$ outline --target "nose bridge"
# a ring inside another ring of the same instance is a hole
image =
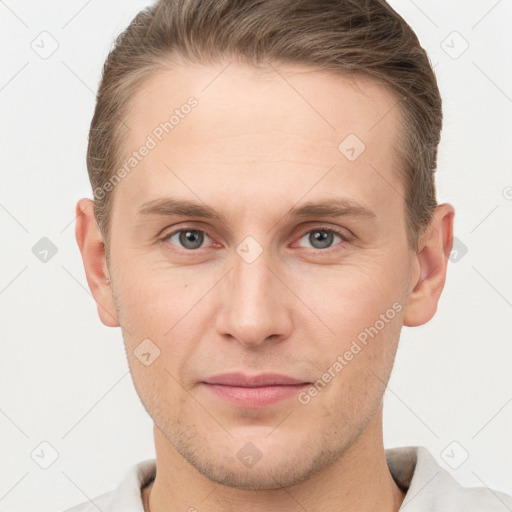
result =
[[[288,336],[291,323],[289,315],[290,310],[287,306],[289,302],[281,282],[268,267],[273,267],[271,249],[264,249],[255,239],[247,238],[240,243],[233,255],[233,267],[224,283],[222,312],[218,317],[218,330],[225,335],[230,335],[245,345],[256,345],[262,343],[270,336],[281,337]]]

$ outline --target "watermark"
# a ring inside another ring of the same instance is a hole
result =
[[[236,251],[239,256],[245,261],[250,264],[254,262],[262,253],[263,249],[259,243],[252,236],[248,236],[237,246]]]
[[[453,31],[446,36],[443,40],[440,45],[444,52],[451,58],[455,60],[459,58],[469,47],[469,43],[458,31]]]
[[[251,468],[261,459],[263,455],[261,451],[251,442],[247,442],[237,453],[238,458],[247,468]]]
[[[93,192],[94,197],[97,201],[104,199],[107,193],[112,191],[118,183],[130,173],[132,169],[136,167],[163,139],[169,133],[192,111],[192,109],[198,105],[198,100],[192,96],[187,99],[187,102],[181,105],[180,108],[175,109],[172,115],[166,120],[158,124],[146,138],[143,144],[136,150],[131,155],[117,171],[100,187],[96,187]]]
[[[366,147],[363,141],[354,133],[350,133],[339,145],[338,148],[339,152],[345,156],[349,161],[354,161],[365,151]]]
[[[452,469],[457,469],[465,463],[469,457],[469,452],[457,441],[452,441],[449,445],[445,447],[441,453],[441,457],[446,464]]]
[[[45,60],[55,53],[55,51],[59,48],[59,44],[57,40],[47,31],[43,31],[36,36],[32,41],[30,45],[32,49],[41,59]]]
[[[460,261],[465,255],[468,251],[468,247],[458,238],[454,236],[453,241],[452,249],[450,254],[449,259],[452,263],[456,263]]]
[[[160,355],[160,350],[156,344],[152,342],[149,338],[146,338],[135,348],[133,352],[135,356],[140,362],[146,366],[151,365]]]
[[[353,359],[355,355],[359,354],[368,343],[368,337],[374,338],[403,308],[399,302],[395,302],[385,313],[381,313],[378,320],[371,326],[366,328],[362,331],[353,339],[349,349],[342,354],[338,355],[335,362],[329,367],[315,383],[305,390],[300,392],[297,397],[298,401],[302,404],[307,404],[337,375],[341,372],[344,367]]]
[[[35,448],[34,448],[30,455],[34,462],[35,462],[43,469],[47,469],[59,458],[59,454],[57,450],[47,441],[43,441]]]
[[[58,251],[57,247],[50,239],[45,236],[40,239],[32,248],[32,252],[42,263],[46,263],[52,259]]]

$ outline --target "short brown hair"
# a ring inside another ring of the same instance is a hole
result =
[[[88,173],[95,197],[94,214],[109,256],[112,192],[105,193],[102,187],[113,175],[119,165],[123,138],[123,119],[131,99],[146,78],[159,69],[169,68],[173,57],[200,64],[232,57],[255,66],[263,62],[297,64],[344,75],[362,75],[376,79],[395,95],[402,121],[397,136],[400,142],[398,150],[402,165],[398,171],[405,190],[405,211],[408,241],[411,248],[417,251],[418,237],[428,225],[437,204],[434,175],[442,124],[442,105],[436,79],[428,57],[410,26],[383,0],[160,0],[139,13],[117,39],[105,62],[94,114],[90,128],[87,156]]]

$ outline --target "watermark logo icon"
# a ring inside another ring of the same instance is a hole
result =
[[[51,260],[58,250],[57,246],[47,237],[42,237],[32,248],[32,252],[42,263],[46,263]]]
[[[457,441],[452,441],[441,453],[441,457],[446,464],[452,469],[457,469],[465,463],[469,457],[468,451]]]
[[[58,41],[47,31],[43,31],[32,41],[30,45],[32,49],[40,58],[45,60],[49,58],[58,49],[59,45]]]
[[[445,53],[453,59],[457,59],[469,48],[469,44],[467,40],[457,31],[452,31],[441,43],[441,47]]]
[[[142,341],[134,350],[134,354],[137,358],[140,361],[146,366],[151,365],[160,355],[160,350],[157,345],[147,338]]]
[[[351,133],[339,144],[338,148],[339,152],[343,155],[350,161],[354,161],[365,151],[366,147],[362,140],[353,133]]]
[[[468,247],[458,238],[454,236],[452,250],[450,254],[449,259],[452,263],[456,263],[460,261],[465,255],[468,251]]]
[[[263,251],[263,249],[259,243],[251,236],[248,236],[237,246],[236,251],[242,259],[248,263],[252,263],[260,256]]]
[[[238,458],[246,467],[251,468],[262,458],[262,452],[251,442],[247,442],[237,453]]]
[[[58,451],[47,441],[43,441],[30,453],[31,457],[37,465],[43,469],[47,469],[58,459],[59,455]]]

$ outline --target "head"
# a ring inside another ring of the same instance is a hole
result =
[[[209,479],[237,487],[272,488],[302,481],[335,461],[364,439],[377,443],[383,394],[393,365],[402,326],[422,325],[433,317],[443,287],[452,237],[453,207],[436,203],[434,175],[442,121],[440,94],[426,54],[409,25],[382,0],[247,2],[204,0],[166,0],[142,11],[119,37],[105,64],[90,132],[87,162],[95,202],[83,198],[77,206],[77,236],[89,283],[104,325],[121,326],[129,363],[137,392],[156,425],[159,437]],[[304,383],[294,395],[264,407],[242,407],[218,396],[207,383],[213,376],[227,372],[284,374]],[[259,454],[257,464],[243,465],[244,450]]]

